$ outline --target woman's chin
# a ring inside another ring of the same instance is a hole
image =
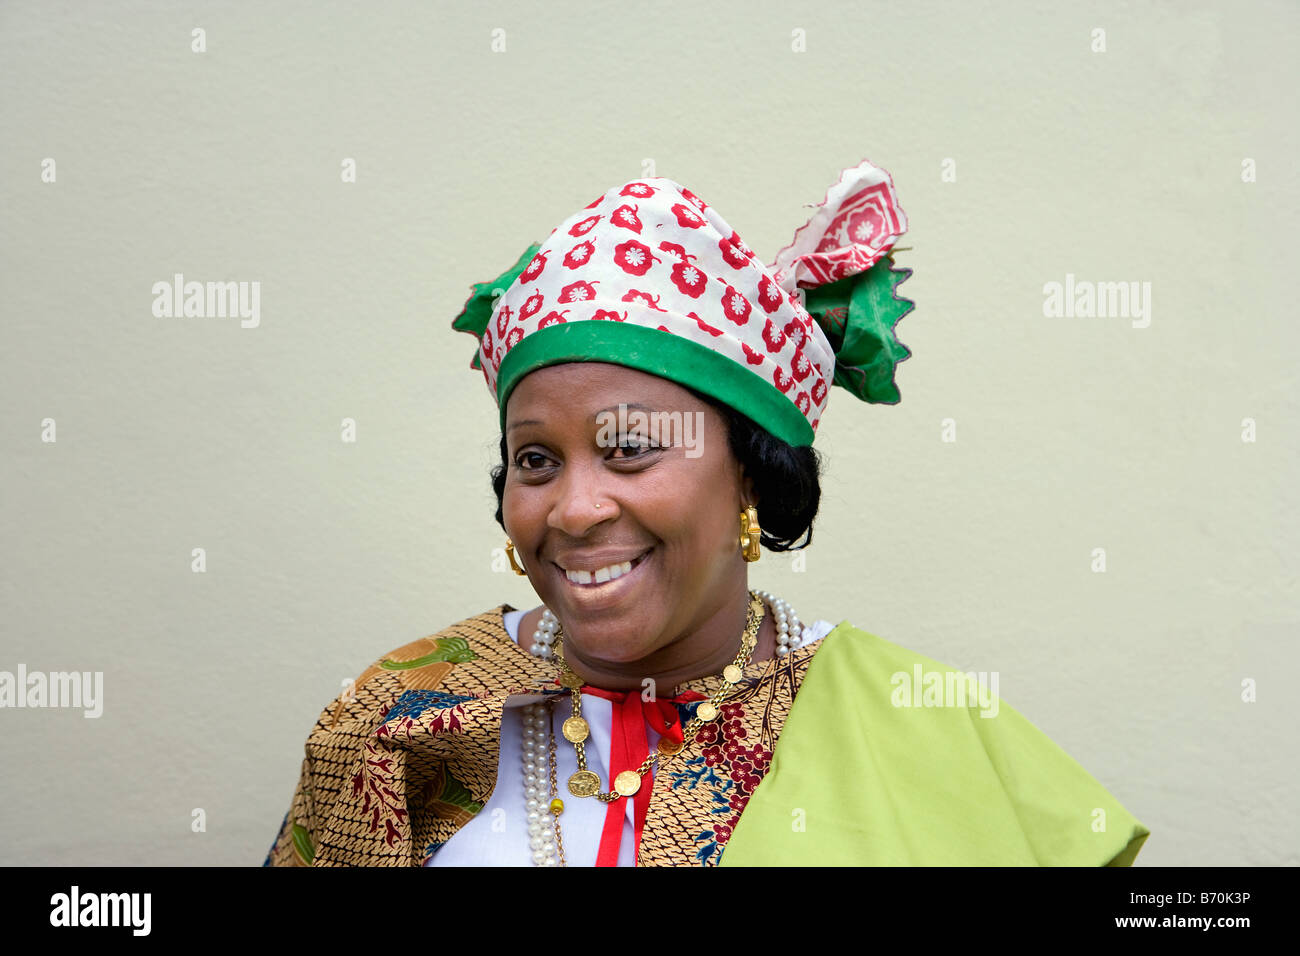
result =
[[[580,659],[589,663],[624,668],[628,665],[643,660],[654,652],[655,648],[647,639],[644,620],[638,620],[621,627],[618,623],[602,624],[588,628],[574,624],[572,633],[566,633],[564,640],[566,656]]]

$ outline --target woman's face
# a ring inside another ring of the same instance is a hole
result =
[[[584,362],[545,367],[527,375],[510,395],[506,419],[508,460],[503,502],[504,525],[538,594],[564,625],[567,643],[587,657],[615,664],[631,664],[690,635],[746,587],[747,577],[739,546],[739,516],[753,488],[729,448],[725,421],[714,408],[677,385],[659,377],[608,363]],[[625,573],[600,582],[612,565]],[[620,422],[619,405],[628,406]]]

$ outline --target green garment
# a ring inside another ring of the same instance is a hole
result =
[[[1057,744],[994,694],[995,707],[968,697],[965,706],[895,706],[925,701],[916,679],[924,686],[939,679],[927,675],[960,672],[842,622],[826,636],[811,662],[775,748],[771,766],[743,812],[718,865],[1131,865],[1150,832]]]

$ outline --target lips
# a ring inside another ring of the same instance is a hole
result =
[[[590,561],[581,562],[574,560],[573,564],[587,564],[585,568],[566,569],[556,562],[556,567],[567,582],[572,586],[583,589],[598,589],[636,571],[653,548],[645,550],[632,559],[623,561],[610,561],[598,559],[601,563],[593,567],[594,562]]]

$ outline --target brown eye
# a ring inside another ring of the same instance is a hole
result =
[[[659,446],[652,443],[647,439],[639,436],[627,436],[621,439],[615,449],[628,453],[621,456],[621,460],[635,460],[642,457],[655,450],[659,450]]]
[[[536,470],[542,467],[547,460],[545,456],[540,453],[533,451],[520,453],[515,459],[515,463],[518,468],[525,471],[532,470]],[[535,459],[540,459],[540,463],[534,464],[525,464],[525,462],[530,462]]]

